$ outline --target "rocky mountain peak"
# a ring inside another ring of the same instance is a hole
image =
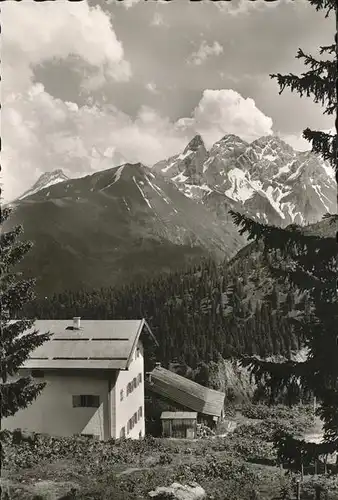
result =
[[[283,151],[289,154],[295,154],[295,152],[291,146],[284,141],[280,137],[273,135],[263,136],[258,139],[254,140],[251,144],[252,149],[262,150],[271,149],[269,150]]]
[[[234,134],[228,134],[224,136],[216,143],[231,144],[247,144],[245,141],[238,136]]]
[[[196,135],[188,144],[185,149],[184,148],[183,154],[185,154],[189,151],[196,151],[201,147],[205,149],[204,141],[200,135]]]
[[[64,173],[62,169],[56,169],[53,171],[43,173],[33,185],[30,189],[23,193],[18,199],[22,199],[50,186],[55,184],[69,180],[69,177]]]
[[[208,153],[202,154],[202,148],[192,151],[191,141],[183,153],[161,163],[161,171],[168,177],[188,196],[204,202],[212,200],[212,209],[219,213],[225,212],[219,205],[230,206],[234,204],[254,218],[266,222],[284,226],[293,222],[304,224],[319,220],[324,213],[334,211],[335,201],[335,187],[332,168],[317,155],[310,152],[298,152],[279,137],[271,135],[260,137],[249,144],[234,134],[227,134],[214,144]],[[218,192],[217,198],[209,195]],[[198,145],[199,139],[194,140]]]
[[[68,180],[68,176],[65,175],[62,169],[55,169],[54,171],[46,172],[41,175],[38,179],[35,184],[43,184],[53,179],[57,180],[59,179]]]

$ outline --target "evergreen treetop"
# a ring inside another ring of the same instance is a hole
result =
[[[27,359],[31,351],[43,344],[49,338],[49,334],[40,334],[32,329],[35,321],[23,318],[17,319],[17,312],[22,310],[25,304],[34,298],[34,279],[22,279],[21,274],[14,270],[16,265],[21,261],[32,246],[31,242],[19,241],[19,237],[22,232],[22,227],[18,226],[8,231],[4,231],[3,227],[11,213],[11,209],[7,207],[2,210],[0,217],[1,228],[0,235],[0,267],[1,271],[0,278],[0,299],[1,351],[1,418],[12,416],[20,409],[27,407],[41,391],[45,384],[35,382],[30,376],[17,376],[18,370]]]
[[[324,444],[320,445],[305,442],[287,434],[277,437],[277,444],[280,454],[285,457],[292,450],[301,449],[315,457],[323,453],[331,453],[338,450],[338,306],[337,273],[338,237],[326,238],[311,235],[299,226],[292,225],[285,229],[258,223],[242,214],[231,212],[234,221],[240,228],[241,233],[247,232],[250,239],[263,242],[265,254],[273,254],[277,257],[276,264],[271,265],[271,270],[277,280],[287,281],[306,293],[309,301],[306,313],[302,317],[290,318],[294,325],[295,330],[301,331],[308,351],[307,361],[276,363],[265,361],[254,356],[242,358],[241,363],[249,368],[259,383],[263,383],[269,388],[271,400],[282,390],[290,388],[294,383],[299,383],[303,388],[312,392],[317,398],[319,402],[318,414],[323,421],[324,437]],[[307,96],[323,106],[325,114],[332,115],[337,109],[337,95],[336,91],[337,73],[337,35],[336,43],[329,46],[320,48],[320,54],[325,55],[326,59],[318,60],[299,49],[296,57],[302,59],[308,70],[300,76],[275,74],[269,75],[277,80],[281,93],[287,88],[298,93],[300,97]],[[335,169],[338,185],[337,132],[332,134],[321,131],[314,131],[307,128],[302,135],[312,144],[312,151],[318,154]],[[337,7],[335,0],[309,0],[317,11],[324,10],[327,16]],[[331,224],[337,224],[337,215],[326,214]]]

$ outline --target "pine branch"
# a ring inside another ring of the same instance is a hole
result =
[[[310,371],[309,362],[298,362],[289,360],[281,363],[263,360],[258,358],[257,356],[244,356],[239,360],[240,366],[248,368],[255,379],[256,383],[265,382],[273,378],[275,380],[280,382],[281,386],[285,386],[292,379],[297,379]]]
[[[321,10],[325,10],[326,12],[325,17],[328,17],[331,12],[331,11],[335,11],[337,7],[336,2],[336,0],[308,0],[311,5],[315,6],[316,10],[317,11]]]
[[[27,280],[22,280],[15,283],[2,292],[0,292],[0,298],[1,308],[8,310],[13,314],[20,310],[22,304],[31,301],[35,298],[35,293],[33,287],[35,283],[35,279],[29,279]]]
[[[332,115],[336,110],[336,98],[335,87],[336,73],[319,76],[316,70],[311,70],[306,73],[303,73],[300,77],[291,73],[288,75],[274,74],[270,74],[270,77],[276,79],[280,88],[279,94],[282,94],[286,87],[290,88],[291,92],[296,91],[301,97],[305,96],[310,97],[312,94],[314,102],[322,105],[325,109],[324,114]]]
[[[288,463],[290,466],[294,466],[300,471],[301,465],[308,466],[321,456],[335,453],[338,449],[338,439],[331,442],[318,443],[306,442],[304,438],[298,438],[287,432],[283,431],[280,431],[275,434],[274,441],[274,447],[276,448],[279,461]]]
[[[22,233],[22,226],[17,226],[10,231],[0,230],[0,319],[2,341],[1,346],[1,358],[0,363],[2,384],[0,388],[1,392],[1,417],[13,416],[18,410],[27,406],[35,399],[45,384],[34,383],[31,378],[23,377],[7,383],[8,377],[15,376],[32,351],[49,339],[49,334],[39,334],[35,331],[29,331],[35,322],[27,319],[12,322],[12,317],[16,315],[18,311],[22,311],[26,304],[35,298],[34,289],[35,279],[18,279],[21,273],[13,272],[12,268],[21,261],[32,246],[30,242],[21,242],[17,240]],[[1,224],[5,224],[12,212],[11,207],[6,207],[0,212]]]
[[[324,214],[322,218],[325,220],[329,220],[330,225],[335,225],[333,224],[338,223],[338,214],[333,214],[327,213],[325,214]]]
[[[317,60],[312,56],[304,53],[302,49],[299,47],[296,57],[298,59],[304,59],[305,66],[309,66],[313,72],[320,74],[325,71],[327,72],[327,75],[333,75],[333,79],[337,72],[335,60]],[[323,53],[327,48],[321,46],[320,53]],[[336,46],[332,45],[334,46],[329,46],[331,51],[331,48]]]
[[[320,55],[322,55],[324,53],[334,54],[336,51],[336,44],[330,44],[332,45],[325,46],[321,46],[320,49]]]
[[[49,333],[39,334],[39,332],[35,330],[32,332],[20,335],[20,330],[24,329],[23,332],[33,325],[27,325],[29,322],[20,320],[4,329],[2,337],[2,348],[4,348],[6,353],[1,359],[0,363],[1,369],[1,378],[5,383],[7,380],[7,375],[12,376],[17,372],[20,367],[29,356],[30,352],[34,349],[38,348],[51,338]]]
[[[312,144],[312,152],[318,154],[322,157],[324,161],[329,161],[333,168],[338,172],[337,151],[338,142],[337,141],[337,135],[333,135],[320,131],[314,131],[308,128],[303,131],[303,137]]]
[[[10,249],[17,239],[19,235],[23,233],[23,228],[20,224],[19,226],[17,226],[11,231],[0,234],[0,244],[1,252],[2,252],[9,248]]]
[[[0,248],[1,254],[1,258],[0,269],[1,275],[7,271],[11,267],[19,263],[25,256],[32,247],[34,245],[30,242],[25,241],[21,243],[14,246],[10,249],[4,249]]]
[[[8,219],[13,210],[12,207],[8,206],[7,206],[3,208],[2,208],[0,212],[0,225],[3,225]]]
[[[317,410],[318,414],[324,423],[323,425],[324,435],[324,441],[329,443],[334,442],[336,447],[336,451],[338,451],[338,414],[337,410],[338,406],[337,388],[329,393],[327,392],[324,397],[324,401],[321,405]]]
[[[37,396],[45,386],[45,383],[35,383],[31,377],[23,377],[13,382],[1,384],[0,388],[1,402],[1,418],[12,416],[20,409],[25,408],[36,399]]]
[[[254,240],[257,242],[262,240],[267,249],[279,250],[282,256],[290,257],[297,256],[297,252],[302,252],[306,251],[309,259],[311,253],[316,255],[316,259],[322,259],[326,261],[337,256],[335,238],[323,237],[312,235],[304,234],[299,226],[291,225],[286,229],[282,229],[276,226],[259,223],[255,221],[243,214],[230,210],[229,213],[232,217],[235,224],[240,227],[239,232],[242,235],[248,232],[248,240]]]

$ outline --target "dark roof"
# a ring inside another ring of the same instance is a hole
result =
[[[159,395],[179,404],[179,405],[205,415],[216,416],[220,416],[224,405],[225,394],[221,392],[207,388],[197,383],[164,368],[156,366],[150,374],[150,380],[146,381],[146,387]]]
[[[142,331],[146,329],[156,343],[156,341],[147,323],[144,319],[137,320],[82,320],[80,330],[69,329],[73,321],[65,320],[36,320],[31,331],[37,330],[41,333],[51,332],[52,338],[32,352],[28,360],[23,364],[21,368],[38,369],[59,369],[74,368],[85,369],[90,368],[102,369],[123,370],[128,368],[130,360]],[[29,330],[23,333],[29,333]]]
[[[166,419],[183,419],[181,420],[188,419],[197,419],[197,412],[187,412],[179,411],[177,412],[163,411],[160,418],[163,420]]]

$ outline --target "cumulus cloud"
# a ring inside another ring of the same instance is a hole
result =
[[[80,106],[54,98],[47,93],[41,84],[36,84],[18,98],[12,100],[11,105],[4,108],[4,156],[6,165],[5,174],[5,195],[7,199],[12,199],[30,186],[42,172],[61,167],[69,177],[76,177],[119,164],[125,161],[134,162],[140,161],[148,165],[181,151],[195,134],[200,133],[205,140],[208,147],[227,133],[234,133],[249,141],[263,135],[271,134],[272,121],[259,110],[252,99],[245,99],[233,90],[206,90],[191,116],[174,122],[160,115],[152,108],[141,106],[137,116],[134,120],[116,108],[108,105],[102,107],[92,106]]]
[[[79,107],[74,103],[64,102],[49,95],[41,84],[36,84],[27,91],[14,99],[3,110],[3,170],[4,196],[6,200],[12,199],[20,194],[35,182],[36,178],[44,172],[60,168],[71,177],[76,177],[114,166],[121,163],[122,159],[131,162],[141,161],[149,165],[182,149],[187,139],[168,119],[157,114],[155,110],[141,106],[137,117],[133,120],[126,114],[111,106],[85,106]],[[105,157],[101,162],[94,151],[102,153]]]
[[[209,57],[214,56],[219,56],[223,51],[223,47],[218,43],[220,42],[214,41],[212,45],[208,45],[206,41],[202,41],[200,46],[197,51],[192,53],[188,59],[188,63],[194,65],[200,65],[206,61]]]
[[[244,98],[236,91],[230,89],[210,90],[208,89],[203,92],[203,96],[195,109],[191,118],[180,120],[179,123],[185,130],[193,129],[202,135],[208,146],[209,146],[218,140],[223,136],[230,133],[237,135],[248,141],[250,141],[262,136],[272,134],[272,119],[268,117],[256,107],[254,100],[250,98]]]
[[[70,2],[66,4],[6,4],[2,7],[5,29],[3,35],[3,78],[6,88],[2,117],[4,198],[8,201],[14,198],[30,187],[41,173],[59,168],[72,178],[126,162],[142,162],[149,165],[181,151],[195,134],[200,133],[209,146],[227,133],[234,133],[248,140],[271,133],[272,121],[259,110],[252,99],[246,99],[232,90],[205,90],[200,101],[190,116],[173,121],[149,107],[141,106],[137,115],[134,119],[117,108],[105,103],[100,106],[93,103],[82,106],[53,97],[49,94],[41,83],[34,81],[34,67],[53,58],[63,59],[74,55],[92,67],[93,73],[85,75],[87,85],[92,88],[99,86],[108,78],[122,79],[127,77],[122,44],[117,39],[108,17],[99,8],[90,9],[85,1],[75,5]],[[147,85],[149,91],[157,90],[153,81]]]
[[[32,183],[37,175],[58,165],[59,157],[54,157],[58,137],[62,137],[60,148],[69,156],[84,155],[87,151],[77,139],[71,137],[71,130],[67,131],[76,105],[64,103],[54,99],[44,91],[43,86],[34,84],[34,68],[50,60],[58,60],[67,59],[70,55],[78,61],[83,72],[82,86],[93,89],[110,80],[121,81],[129,80],[132,71],[124,56],[123,46],[116,36],[108,16],[98,7],[91,9],[85,1],[78,4],[69,3],[16,3],[10,2],[2,6],[3,31],[2,36],[2,61],[3,65],[2,80],[3,110],[3,163],[2,180],[4,184],[4,195],[6,199],[13,197]],[[53,137],[57,141],[53,146],[49,141],[44,145],[44,138]],[[49,150],[41,152],[45,145]]]
[[[93,85],[90,80],[96,80],[96,86],[104,79],[122,81],[128,80],[132,74],[128,63],[125,59],[122,44],[117,38],[108,17],[99,7],[89,8],[87,1],[79,3],[35,3],[31,2],[19,3],[8,2],[2,6],[3,32],[2,36],[3,90],[5,96],[12,92],[17,93],[25,90],[31,85],[33,76],[33,67],[52,59],[65,59],[70,56],[78,58],[92,70],[89,79],[89,85]]]

